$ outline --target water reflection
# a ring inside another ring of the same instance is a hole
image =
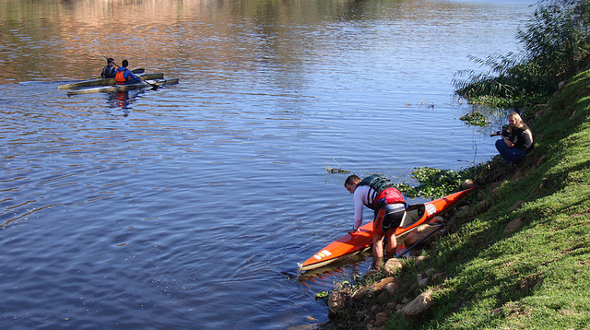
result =
[[[308,286],[313,284],[322,283],[326,279],[341,276],[345,276],[351,278],[360,278],[361,276],[366,270],[371,261],[371,253],[369,249],[338,262],[333,263],[327,266],[320,267],[299,273],[297,279],[300,284]]]
[[[331,54],[336,61],[342,51],[356,52],[353,32],[357,29],[366,34],[366,46],[375,47],[375,43],[387,42],[374,27],[385,20],[395,30],[382,32],[428,39],[441,36],[431,35],[425,22],[438,21],[444,28],[438,30],[440,34],[461,38],[470,37],[461,32],[461,25],[480,24],[480,29],[495,30],[479,20],[478,11],[485,10],[486,3],[438,1],[420,3],[413,0],[367,1],[334,0],[330,1],[284,2],[267,0],[251,1],[209,1],[195,0],[173,1],[96,1],[85,0],[73,2],[45,1],[0,1],[0,29],[5,32],[0,35],[0,78],[0,84],[8,84],[29,79],[34,80],[76,79],[95,77],[100,70],[105,55],[116,58],[129,58],[134,63],[149,68],[190,66],[195,72],[220,74],[219,69],[247,72],[260,69],[260,64],[267,62],[282,65],[301,66]],[[326,41],[327,36],[342,41],[341,47]],[[512,34],[500,35],[495,31],[497,38],[513,38]],[[499,16],[496,20],[513,19]],[[407,48],[408,44],[399,44],[398,47]],[[297,82],[297,78],[284,81]],[[395,54],[386,60],[396,59]]]
[[[139,96],[146,91],[140,90],[132,90],[130,91],[118,91],[106,93],[107,103],[111,108],[119,108],[123,110],[123,114],[125,117],[129,115],[131,109],[131,105]]]

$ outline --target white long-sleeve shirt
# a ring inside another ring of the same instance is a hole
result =
[[[374,201],[368,199],[372,199],[374,194],[368,192],[373,189],[367,185],[359,185],[355,190],[353,195],[354,209],[354,230],[360,228],[363,218],[363,208],[368,205],[372,205]]]

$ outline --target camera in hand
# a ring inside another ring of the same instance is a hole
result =
[[[498,131],[490,133],[490,137],[502,135],[502,131]]]
[[[498,131],[490,133],[491,138],[493,136],[507,136],[505,137],[509,136],[509,134],[507,130],[505,129],[500,130],[502,131]]]

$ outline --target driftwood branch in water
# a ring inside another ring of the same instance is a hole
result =
[[[332,160],[341,167],[339,169],[330,167],[325,161],[326,167],[327,165],[326,171],[330,173],[350,173],[350,171],[342,169],[342,166],[334,159]]]

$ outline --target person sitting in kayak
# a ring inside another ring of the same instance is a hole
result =
[[[509,115],[509,128],[501,132],[502,139],[498,139],[495,144],[496,148],[505,161],[511,164],[516,164],[522,161],[525,157],[533,148],[534,143],[531,129],[523,122],[521,116],[517,113],[514,112]]]
[[[141,79],[134,75],[131,71],[127,69],[128,63],[127,59],[122,61],[122,66],[117,69],[116,72],[115,77],[116,83],[120,85],[125,84],[136,83],[141,81]]]
[[[383,243],[384,237],[387,237],[387,245],[386,249],[388,258],[393,256],[397,247],[397,243],[395,235],[395,230],[399,227],[406,215],[406,208],[407,204],[401,193],[388,178],[380,175],[372,175],[362,180],[358,175],[350,175],[346,180],[344,185],[348,192],[353,193],[354,209],[354,224],[352,230],[348,232],[352,235],[360,229],[363,218],[363,205],[368,207],[374,210],[373,243],[372,251],[373,259],[372,269],[381,270],[383,261]]]
[[[116,73],[117,68],[115,67],[114,60],[113,58],[107,58],[107,65],[104,67],[103,68],[101,72],[101,77],[104,78],[114,78]]]

